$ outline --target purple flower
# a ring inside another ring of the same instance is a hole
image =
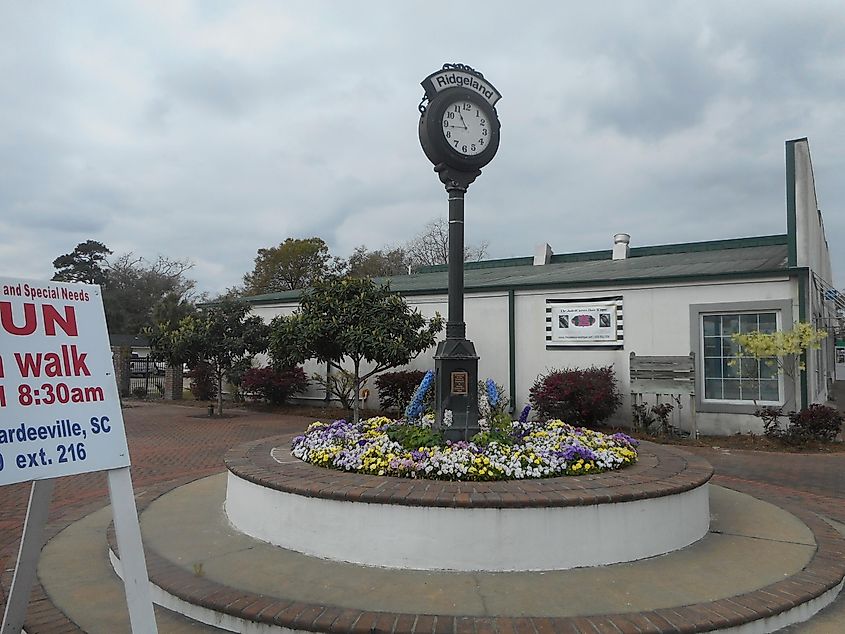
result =
[[[635,447],[639,445],[639,441],[621,432],[618,432],[610,436],[614,439],[625,444]]]
[[[586,461],[595,461],[596,457],[595,453],[590,449],[579,444],[573,444],[558,452],[555,453],[566,462],[575,462],[580,459]]]
[[[531,410],[531,405],[526,405],[521,412],[518,420],[520,424],[524,424],[527,422],[528,416]]]

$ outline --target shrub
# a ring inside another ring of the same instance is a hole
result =
[[[336,367],[334,372],[330,372],[328,376],[318,373],[313,373],[311,379],[325,390],[330,397],[339,401],[342,407],[348,410],[354,410],[355,390],[355,374],[345,369],[338,369]],[[360,389],[364,388],[366,381],[363,381],[359,387]]]
[[[186,375],[190,380],[190,390],[196,400],[206,401],[214,399],[217,394],[214,373],[212,366],[204,362],[199,362]]]
[[[830,442],[834,440],[841,429],[845,417],[836,409],[820,404],[812,404],[798,412],[792,412],[789,416],[790,424],[787,431],[794,441],[801,444],[812,441],[825,442]]]
[[[543,417],[560,419],[567,423],[587,426],[593,426],[609,417],[622,404],[612,365],[605,367],[592,367],[584,369],[572,368],[551,371],[547,374],[539,376],[530,390],[530,401],[535,410]]]
[[[132,394],[137,398],[146,398],[147,394],[147,390],[144,386],[135,387],[132,391]]]
[[[841,429],[845,417],[837,409],[819,404],[812,404],[797,412],[793,411],[788,413],[789,423],[785,430],[779,426],[779,418],[784,415],[781,408],[771,407],[763,408],[754,413],[764,421],[764,432],[767,437],[779,439],[789,445],[803,445],[813,442],[830,442],[834,440]]]
[[[649,433],[652,424],[659,422],[659,432],[663,434],[667,434],[672,431],[678,431],[669,422],[669,418],[675,407],[669,403],[660,403],[650,406],[644,403],[636,403],[632,407],[634,418],[635,427]]]
[[[442,433],[432,428],[408,423],[398,423],[388,429],[387,434],[388,438],[402,445],[403,448],[410,451],[414,451],[420,447],[434,447],[443,444],[444,441]]]
[[[254,398],[259,398],[276,405],[284,404],[293,394],[302,393],[307,389],[309,381],[303,369],[298,366],[286,368],[275,369],[271,367],[257,368],[251,368],[242,374],[241,386],[244,392]]]
[[[381,374],[375,379],[375,384],[378,389],[379,400],[381,409],[387,411],[404,411],[413,398],[416,389],[422,380],[425,372],[417,370],[386,372]]]

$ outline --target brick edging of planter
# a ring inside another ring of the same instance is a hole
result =
[[[678,449],[642,442],[639,447],[639,461],[623,469],[588,475],[486,482],[431,480],[357,474],[320,467],[298,460],[281,464],[270,455],[272,449],[289,446],[290,436],[279,436],[241,444],[227,452],[224,461],[229,471],[240,478],[276,490],[303,496],[345,501],[400,505],[469,508],[516,508],[580,506],[626,502],[678,494],[697,488],[709,481],[713,474],[713,468],[705,459]]]

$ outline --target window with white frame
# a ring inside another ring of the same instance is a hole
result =
[[[755,402],[759,404],[779,404],[783,402],[783,384],[774,359],[768,360],[759,360],[752,358],[737,358],[738,346],[730,337],[738,333],[743,334],[755,331],[769,333],[778,331],[780,316],[778,311],[701,314],[700,330],[702,339],[701,356],[705,401],[744,402]]]

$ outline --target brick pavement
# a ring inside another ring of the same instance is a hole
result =
[[[223,467],[223,456],[228,449],[243,442],[301,430],[311,418],[234,411],[232,417],[220,420],[206,418],[200,408],[167,404],[142,404],[124,410],[129,446],[133,464],[132,475],[136,494],[154,496],[179,484],[221,471]],[[785,454],[700,448],[691,448],[694,452],[708,459],[717,471],[713,483],[735,488],[754,488],[845,523],[845,454]],[[108,503],[106,479],[101,473],[59,479],[57,483],[47,532],[51,537],[65,526]],[[0,609],[5,606],[5,590],[9,583],[27,503],[29,488],[27,484],[0,487]],[[27,618],[27,630],[32,634],[47,632],[73,632],[80,631],[53,607],[38,585],[34,590]],[[844,596],[837,603],[845,602]]]
[[[204,409],[183,405],[143,403],[124,409],[125,424],[132,465],[131,472],[136,496],[156,495],[175,486],[223,470],[223,456],[228,449],[243,442],[282,433],[298,431],[310,422],[310,418],[255,413],[233,410],[229,418],[211,419],[203,414]],[[48,539],[67,525],[108,504],[108,492],[105,474],[85,474],[59,479],[56,484],[47,529]],[[10,583],[26,511],[30,487],[29,483],[0,487],[0,613],[5,607],[6,592]],[[26,624],[29,634],[44,632],[75,632],[80,631],[54,608],[37,583],[31,598]]]

